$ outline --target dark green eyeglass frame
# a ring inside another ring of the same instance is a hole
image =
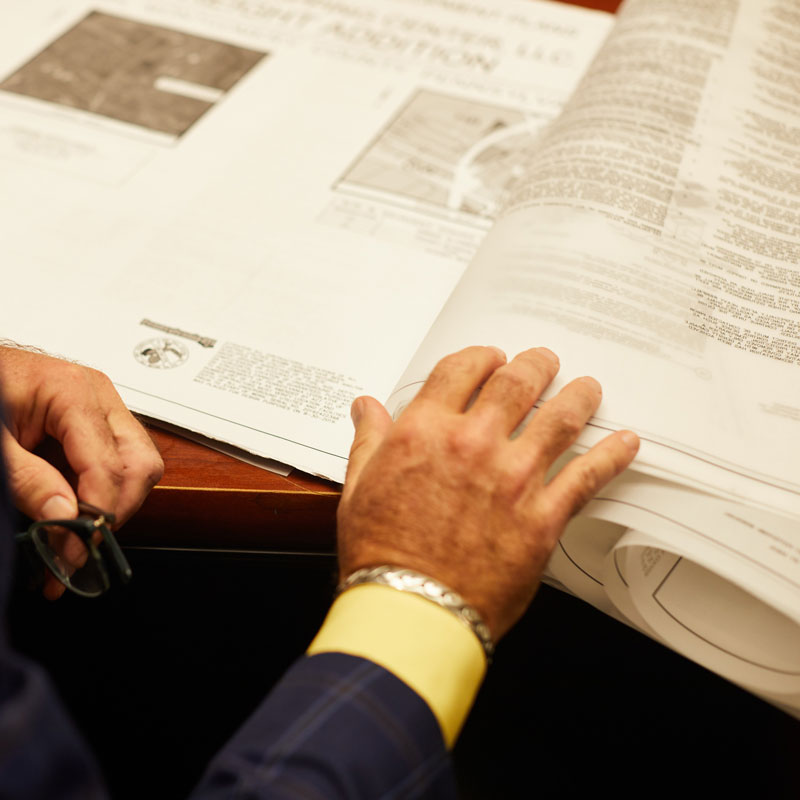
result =
[[[79,515],[76,519],[38,521],[31,524],[27,530],[16,535],[16,541],[26,554],[39,586],[43,582],[45,566],[68,590],[85,597],[98,597],[111,587],[110,566],[117,578],[123,583],[128,583],[132,576],[131,568],[108,525],[116,521],[113,515],[87,503],[78,502]],[[84,543],[100,584],[96,589],[88,590],[75,585],[71,579],[53,558],[52,553],[42,542],[41,533],[49,527],[62,528],[76,534]],[[95,542],[95,534],[98,530],[102,536],[100,542]]]

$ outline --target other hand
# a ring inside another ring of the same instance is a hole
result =
[[[124,405],[109,379],[101,372],[39,353],[10,347],[0,347],[0,381],[5,407],[5,425],[2,429],[2,448],[6,462],[12,498],[16,506],[31,519],[69,519],[77,516],[77,497],[114,514],[119,525],[131,516],[163,474],[163,461],[147,433]],[[33,451],[47,435],[58,441],[77,481],[75,491],[65,476]],[[65,588],[54,579],[45,585],[45,595],[55,599]]]
[[[488,347],[470,347],[440,361],[414,400],[395,423],[375,399],[361,396],[353,404],[355,436],[338,515],[340,572],[343,577],[363,567],[391,564],[420,571],[456,590],[483,615],[496,641],[509,630],[529,605],[551,552],[570,517],[632,461],[639,447],[638,437],[630,431],[615,432],[570,462],[546,483],[546,475],[555,461],[576,439],[601,402],[601,386],[588,376],[571,381],[553,398],[544,403],[521,434],[510,437],[560,369],[557,357],[544,347],[525,351],[508,363],[500,350]]]

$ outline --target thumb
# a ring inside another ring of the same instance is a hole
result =
[[[355,486],[364,467],[383,441],[393,422],[388,412],[377,400],[368,396],[361,396],[354,401],[351,408],[351,415],[355,428],[354,440],[351,447],[345,485],[345,491],[351,490]]]
[[[78,512],[76,496],[69,484],[60,472],[45,460],[25,450],[7,430],[3,430],[3,446],[11,495],[15,506],[24,514],[34,520],[51,519],[70,519],[76,517]]]

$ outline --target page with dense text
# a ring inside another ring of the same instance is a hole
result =
[[[563,114],[541,134],[507,208],[487,238],[389,402],[395,412],[406,403],[440,356],[470,343],[497,344],[512,355],[527,347],[545,345],[560,355],[562,367],[552,393],[568,380],[589,373],[604,385],[604,401],[580,443],[586,447],[616,428],[632,427],[644,442],[635,465],[655,475],[800,518],[800,210],[797,190],[800,173],[800,102],[795,88],[800,78],[800,62],[793,58],[800,29],[793,2],[745,0],[708,4],[630,0],[620,12],[618,23]]]

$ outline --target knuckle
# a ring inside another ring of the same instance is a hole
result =
[[[557,424],[559,432],[564,436],[570,438],[577,437],[579,433],[583,430],[586,420],[578,413],[572,409],[565,409],[560,412]]]
[[[429,448],[430,431],[426,429],[422,421],[409,414],[395,424],[393,428],[380,445],[382,456],[387,462],[395,465],[415,463]],[[365,439],[357,445],[357,452],[364,450],[368,452],[373,443]]]
[[[85,367],[87,377],[94,383],[107,387],[114,386],[111,380],[105,373],[90,367]]]
[[[107,454],[100,460],[98,465],[105,479],[116,487],[120,487],[124,482],[126,477],[131,471],[130,466],[127,467],[120,456],[116,454]]]
[[[595,495],[604,483],[601,473],[592,461],[581,461],[575,465],[575,471],[573,485],[573,494],[574,500],[572,513],[575,513],[586,505]]]
[[[499,368],[495,373],[495,379],[501,391],[505,393],[517,395],[521,393],[530,391],[531,387],[531,380],[510,365]]]
[[[417,447],[418,443],[426,436],[426,427],[424,424],[424,420],[420,420],[419,415],[415,415],[407,412],[393,427],[389,441],[391,445],[403,451],[411,450]]]
[[[558,361],[556,357],[554,360],[544,359],[538,348],[521,353],[518,357],[519,361],[525,365],[527,369],[535,373],[537,377],[549,382],[558,370]]]
[[[56,360],[60,365],[60,380],[73,384],[78,384],[83,383],[86,379],[90,368],[70,362]]]
[[[137,478],[144,482],[154,485],[162,477],[164,469],[164,463],[161,457],[158,453],[149,453],[144,456],[140,457],[124,466],[125,472],[129,475]]]
[[[495,493],[505,506],[511,507],[519,501],[526,504],[533,481],[538,477],[532,467],[528,453],[522,454],[509,450],[497,461],[495,473],[496,484]]]
[[[445,445],[449,454],[463,462],[472,462],[484,459],[492,448],[492,439],[483,428],[474,425],[469,427],[463,426],[455,427],[447,431],[445,437]]]
[[[519,502],[524,502],[528,493],[530,482],[530,477],[527,473],[520,470],[505,467],[500,474],[498,482],[495,490],[495,494],[502,506],[513,509]]]
[[[164,471],[164,462],[159,453],[155,453],[150,455],[143,463],[140,470],[140,474],[142,478],[142,482],[146,484],[150,487],[155,486],[162,478]]]
[[[95,392],[91,375],[92,369],[81,365],[62,361],[57,380],[57,384],[55,375],[49,375],[46,382],[54,387],[58,385],[66,391],[65,398],[68,398],[72,409],[82,413],[96,406]]]

